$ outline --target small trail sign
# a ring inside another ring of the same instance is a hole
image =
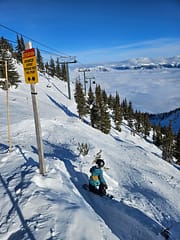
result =
[[[29,49],[23,51],[23,56],[22,56],[24,72],[25,82],[28,84],[34,84],[38,82],[38,77],[36,61],[35,49],[33,48]]]

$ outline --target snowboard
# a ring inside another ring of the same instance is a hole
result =
[[[102,195],[102,196],[95,193],[93,194],[97,194],[96,195],[104,198],[113,199],[114,197],[114,196],[108,193],[105,194],[107,195]],[[82,187],[86,190],[91,192],[89,189],[89,185],[87,184],[83,184]],[[92,193],[93,193],[93,192],[92,191]]]

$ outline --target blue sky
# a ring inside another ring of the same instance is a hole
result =
[[[137,57],[167,57],[176,55],[180,55],[180,0],[90,0],[33,0],[29,1],[19,0],[0,0],[0,9],[1,13],[0,24],[4,25],[31,38],[57,50],[62,55],[75,55],[80,63],[89,63],[114,61]],[[12,40],[16,40],[16,34],[0,26],[0,35]],[[48,50],[48,49],[33,42],[33,47]]]

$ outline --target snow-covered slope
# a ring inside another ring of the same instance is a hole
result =
[[[104,134],[78,119],[74,100],[69,100],[67,96],[67,88],[66,83],[41,75],[37,86],[39,111],[41,120],[42,133],[46,170],[45,177],[39,174],[37,149],[30,92],[30,87],[23,82],[17,90],[10,89],[11,140],[14,147],[11,153],[7,152],[8,144],[6,112],[6,93],[0,90],[0,108],[1,116],[0,127],[1,131],[0,139],[0,236],[2,240],[47,239],[58,240],[103,239],[113,240],[117,239],[126,240],[161,240],[165,239],[160,233],[163,228],[170,228],[171,239],[180,239],[180,177],[178,169],[161,159],[161,151],[151,143],[144,140],[137,136],[132,136],[127,126],[123,124],[121,134],[113,129],[108,136]],[[107,169],[104,174],[109,187],[108,191],[115,196],[114,200],[105,199],[88,192],[82,188],[82,184],[88,181],[89,171],[95,156],[102,149],[102,156],[105,160]],[[87,143],[89,147],[89,153],[85,156],[80,156],[77,148],[79,143]],[[19,73],[22,74],[22,67],[18,66]],[[72,95],[74,85],[71,85]]]

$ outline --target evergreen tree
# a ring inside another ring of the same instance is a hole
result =
[[[111,110],[113,110],[114,103],[114,99],[111,93],[108,98],[108,105]]]
[[[62,73],[59,59],[58,57],[56,61],[55,71],[56,73],[55,74],[59,79],[62,78]]]
[[[102,94],[101,92],[102,96],[102,99],[104,103],[104,104],[108,104],[108,98],[105,90],[102,90]]]
[[[22,34],[20,38],[19,37],[17,34],[17,39],[16,54],[16,58],[18,62],[22,62],[22,53],[25,49],[24,38],[23,40]]]
[[[171,121],[169,125],[166,129],[165,135],[164,135],[162,143],[163,143],[162,146],[162,158],[167,161],[170,162],[171,162],[172,158],[173,158],[174,146],[173,142],[174,138],[172,128],[172,124]]]
[[[95,97],[93,93],[91,85],[90,85],[88,93],[87,103],[88,113],[90,114],[91,126],[94,127],[95,110],[94,108],[95,98]]]
[[[2,55],[4,52],[9,52],[12,57],[14,54],[14,52],[12,44],[10,44],[8,40],[3,37],[1,37],[0,40],[0,50]]]
[[[91,125],[92,127],[97,128],[97,125],[100,125],[98,124],[100,121],[100,115],[98,107],[96,104],[97,103],[93,103],[90,114]]]
[[[157,127],[156,125],[153,130],[153,142],[156,146],[160,147],[162,144],[162,136],[161,127],[159,123]]]
[[[44,70],[44,66],[43,59],[41,55],[40,51],[37,47],[37,54],[36,59],[38,67],[38,70],[41,72],[45,71]]]
[[[133,124],[134,112],[132,107],[132,103],[130,100],[127,111],[128,118],[127,116],[128,125],[131,129],[133,132]]]
[[[111,124],[110,117],[108,109],[107,104],[106,105],[103,101],[102,103],[101,108],[101,126],[100,130],[104,133],[107,134],[109,133],[111,128]]]
[[[142,131],[142,115],[140,111],[138,113],[136,110],[135,117],[135,122],[134,127],[135,125],[135,130],[137,133],[141,133]]]
[[[127,107],[127,117],[128,119],[132,119],[134,117],[134,113],[132,105],[132,103],[130,100],[129,103]]]
[[[49,63],[47,61],[45,64],[45,70],[48,75],[49,73]]]
[[[122,107],[122,112],[125,120],[127,120],[128,110],[128,106],[126,98],[122,101],[121,109]]]
[[[7,87],[7,81],[2,81],[1,79],[0,85],[3,89],[8,90],[6,89],[12,85],[13,85],[17,87],[19,82],[19,76],[16,70],[15,65],[14,59],[12,57],[12,51],[13,53],[12,47],[8,42],[7,40],[2,37],[0,40],[0,57],[2,64],[0,64],[0,78],[6,78],[6,74],[5,67],[6,69],[5,62],[7,62],[7,67],[8,83],[9,83]]]
[[[88,111],[87,112],[86,100],[84,95],[83,90],[82,84],[78,81],[76,81],[75,92],[75,98],[77,105],[77,109],[80,119],[82,119],[82,117],[86,115]]]
[[[64,62],[61,67],[61,76],[64,81],[68,81],[67,80],[66,67]]]
[[[180,166],[180,128],[176,137],[175,150],[174,156],[175,156],[177,160],[177,164],[179,164]]]
[[[94,124],[96,127],[98,129],[107,134],[108,133],[109,133],[111,127],[110,116],[106,102],[104,102],[104,99],[107,99],[102,96],[106,96],[105,95],[101,89],[100,85],[97,85],[95,91],[95,100],[96,98],[95,104],[93,108],[93,111],[96,118],[94,120]]]
[[[16,53],[16,58],[18,62],[22,62],[22,52],[20,42],[19,36],[17,34],[17,40]]]
[[[21,48],[23,52],[25,49],[25,45],[24,40],[22,34],[20,40],[21,44]]]
[[[51,58],[50,61],[48,68],[49,66],[48,71],[48,72],[50,76],[54,77],[55,73],[55,63],[53,58]]]
[[[87,104],[89,111],[90,114],[91,112],[91,110],[93,106],[95,99],[92,89],[92,87],[90,86],[88,91]]]
[[[102,102],[101,94],[101,90],[100,85],[96,85],[95,92],[95,102],[92,109],[93,119],[93,126],[96,128],[101,129],[101,110],[100,112],[101,106],[101,100]]]
[[[143,131],[144,137],[146,140],[147,136],[149,136],[151,128],[150,122],[149,121],[149,117],[147,113],[146,113],[144,114],[143,115]]]
[[[116,91],[116,95],[113,108],[113,112],[112,116],[115,124],[115,129],[119,131],[121,131],[122,116],[120,102],[120,98],[118,93]]]

